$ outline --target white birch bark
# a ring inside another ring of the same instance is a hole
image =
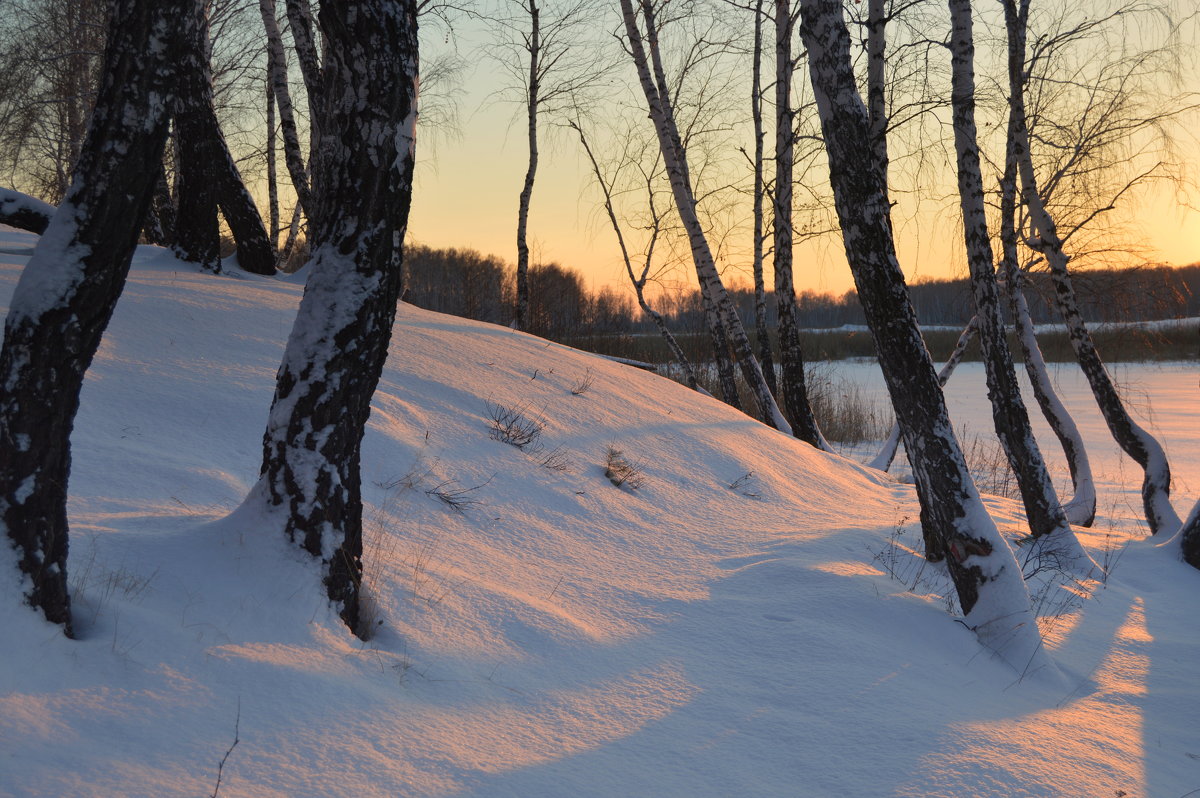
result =
[[[654,11],[648,0],[642,0],[640,7],[647,29],[645,46],[631,0],[620,0],[629,51],[637,68],[639,79],[658,138],[678,212],[685,228],[701,288],[714,301],[738,359],[743,374],[753,393],[764,423],[791,435],[791,428],[772,396],[736,310],[719,276],[706,238],[698,217],[685,154],[675,121],[658,46]]]
[[[1002,318],[985,207],[974,111],[975,101],[973,22],[970,0],[949,0],[951,23],[953,133],[957,159],[958,184],[966,250],[995,431],[1018,484],[1033,540],[1046,539],[1038,544],[1039,555],[1054,551],[1058,567],[1090,573],[1094,566],[1070,528],[1038,446],[1019,389]]]
[[[1039,672],[1056,679],[1057,670],[1043,648],[1018,562],[982,504],[953,431],[931,359],[922,341],[895,252],[887,190],[878,167],[864,157],[861,143],[869,138],[869,117],[858,91],[850,59],[850,42],[840,0],[801,0],[802,22],[801,33],[807,49],[810,75],[826,144],[833,190],[847,255],[910,458],[922,503],[923,524],[932,525],[926,536],[940,545],[944,555],[964,613],[964,623],[976,632],[981,643],[1022,673]]]
[[[1143,470],[1142,498],[1145,515],[1152,534],[1164,533],[1169,538],[1179,530],[1182,523],[1170,502],[1171,477],[1169,463],[1161,444],[1129,415],[1101,359],[1081,314],[1068,267],[1068,259],[1052,217],[1042,200],[1032,162],[1024,102],[1024,74],[1025,40],[1029,0],[1003,0],[1009,40],[1008,46],[1010,101],[1016,122],[1013,138],[1023,197],[1037,235],[1027,243],[1046,257],[1055,289],[1056,304],[1066,325],[1070,342],[1107,425],[1116,442]]]
[[[301,207],[309,218],[313,218],[313,202],[310,190],[308,172],[304,164],[288,80],[286,62],[282,38],[278,25],[275,0],[260,0],[259,5],[267,39],[269,81],[279,111],[280,127],[284,150],[285,164],[294,187]]]

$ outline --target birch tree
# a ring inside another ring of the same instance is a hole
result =
[[[528,329],[530,251],[528,241],[529,212],[540,159],[539,126],[546,115],[574,108],[579,94],[602,78],[606,69],[587,40],[587,34],[599,10],[593,0],[506,0],[505,8],[491,19],[497,39],[493,56],[497,63],[508,75],[512,86],[518,88],[526,122],[527,167],[518,199],[516,238],[517,250],[515,328]]]
[[[612,179],[606,177],[580,121],[571,119],[567,124],[577,133],[602,193],[605,213],[614,232],[627,275],[635,292],[636,300],[643,313],[651,319],[668,347],[689,388],[699,391],[699,384],[693,367],[661,314],[650,305],[645,293],[646,285],[654,265],[657,246],[664,229],[663,215],[656,202],[655,186],[660,159],[655,159],[654,164],[649,170],[643,169],[637,156],[623,157],[618,167],[630,164],[638,166],[647,198],[648,238],[641,260],[640,268],[635,268],[632,254],[616,210]]]
[[[201,3],[198,22],[187,27],[192,31],[181,72],[175,117],[179,147],[179,204],[176,249],[184,259],[198,261],[205,269],[220,271],[218,208],[228,224],[237,245],[238,263],[244,270],[259,274],[274,274],[274,254],[259,212],[244,184],[227,145],[215,112],[207,8]]]
[[[386,358],[400,287],[400,255],[411,202],[416,121],[418,47],[415,3],[411,0],[323,0],[318,14],[326,52],[316,114],[324,143],[314,171],[314,196],[319,205],[312,221],[313,253],[303,299],[283,357],[265,435],[261,478],[252,496],[276,509],[286,536],[324,564],[327,595],[352,631],[365,637],[359,616],[362,543],[360,448],[372,396]]]
[[[1016,479],[1034,540],[1046,538],[1038,547],[1050,546],[1066,567],[1090,570],[1091,563],[1070,528],[1038,446],[1021,395],[1007,341],[1005,324],[1002,316],[984,200],[984,191],[975,120],[974,42],[971,0],[949,0],[951,23],[953,133],[957,158],[958,186],[968,264],[994,426],[1004,452]]]
[[[777,306],[781,369],[781,387],[786,411],[797,437],[818,448],[832,452],[818,426],[809,402],[799,330],[800,326],[793,279],[793,171],[795,140],[792,104],[792,78],[795,66],[792,51],[795,17],[791,0],[774,0],[775,64],[775,172],[773,199],[774,267],[774,292]]]
[[[895,252],[888,195],[879,167],[863,155],[861,142],[869,141],[870,119],[857,87],[850,59],[850,40],[839,0],[801,0],[801,33],[808,55],[809,71],[827,149],[830,178],[845,249],[873,339],[923,503],[928,558],[944,558],[956,588],[966,624],[975,631],[981,642],[1019,670],[1054,669],[1043,649],[1025,585],[1016,559],[982,504],[953,431],[932,362],[922,340]]]
[[[67,582],[68,525],[66,504],[71,462],[70,437],[83,380],[122,290],[158,170],[184,44],[196,19],[198,0],[114,0],[98,95],[69,189],[20,278],[6,319],[3,350],[0,354],[0,522],[17,551],[27,600],[70,637],[73,633]]]
[[[735,354],[743,376],[750,388],[764,423],[791,435],[791,428],[776,404],[735,307],[717,271],[710,246],[696,211],[697,200],[693,189],[686,152],[680,137],[659,44],[659,27],[651,0],[639,0],[639,9],[635,11],[632,0],[620,0],[627,52],[633,60],[656,134],[678,213],[686,234],[699,281],[702,297],[712,303]],[[641,30],[641,25],[645,25],[645,36]]]
[[[1025,103],[1026,78],[1025,65],[1026,35],[1029,16],[1029,0],[1002,0],[1008,37],[1008,73],[1010,100],[1013,116],[1012,145],[1021,182],[1021,197],[1028,211],[1033,232],[1027,243],[1047,259],[1054,287],[1056,303],[1066,325],[1069,340],[1111,434],[1119,445],[1143,470],[1142,498],[1145,515],[1152,534],[1163,532],[1170,536],[1180,529],[1181,522],[1170,502],[1171,477],[1169,464],[1161,444],[1131,418],[1101,359],[1081,313],[1068,267],[1069,259],[1055,222],[1041,194],[1031,154]]]

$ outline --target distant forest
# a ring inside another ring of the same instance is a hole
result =
[[[405,300],[419,307],[502,325],[511,322],[515,300],[514,268],[499,258],[468,250],[415,247],[406,252]],[[613,334],[654,333],[654,327],[633,301],[632,292],[606,288],[592,293],[580,273],[553,263],[530,267],[530,332],[552,339]],[[1085,319],[1092,322],[1149,320],[1200,316],[1200,267],[1200,263],[1184,267],[1151,266],[1128,269],[1090,269],[1073,274]],[[921,324],[963,326],[972,314],[970,284],[964,279],[919,281],[908,287]],[[801,326],[817,329],[866,324],[854,290],[838,296],[805,291],[798,294]],[[695,288],[680,292],[664,293],[651,304],[666,317],[671,328],[678,333],[699,333],[705,330],[699,296]],[[1048,274],[1029,275],[1029,298],[1032,315],[1036,323],[1056,322]],[[744,320],[754,319],[754,297],[752,289],[730,289]],[[775,302],[768,294],[768,325],[775,328]]]

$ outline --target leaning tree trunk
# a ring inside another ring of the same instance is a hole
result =
[[[959,194],[968,264],[994,426],[1021,494],[1032,538],[1047,540],[1041,546],[1050,545],[1065,568],[1090,570],[1091,563],[1070,528],[1032,430],[1020,390],[1007,341],[1006,330],[1002,316],[984,200],[984,192],[976,131],[973,27],[970,0],[948,0],[951,18],[952,88],[952,111]]]
[[[576,131],[591,165],[598,184],[603,194],[605,211],[616,237],[626,271],[634,289],[638,304],[646,315],[652,319],[681,371],[688,387],[694,390],[700,390],[698,381],[690,360],[686,356],[674,335],[670,331],[663,316],[650,306],[645,296],[645,287],[652,263],[655,249],[661,229],[661,219],[654,202],[652,187],[648,185],[651,225],[644,266],[640,277],[635,273],[630,253],[616,213],[610,186],[604,177],[602,171],[581,125],[575,121],[568,121],[568,126]]]
[[[1009,129],[1005,170],[1001,180],[1001,241],[1003,249],[1002,270],[1010,308],[1025,367],[1035,398],[1044,417],[1062,447],[1072,480],[1074,495],[1063,507],[1069,523],[1090,528],[1096,515],[1096,490],[1085,445],[1076,424],[1054,389],[1038,340],[1024,292],[1022,272],[1018,260],[1016,217],[1016,165],[1013,115],[1010,110]]]
[[[968,346],[974,338],[978,328],[978,319],[974,315],[961,332],[954,349],[938,373],[939,386],[944,388],[961,360]],[[887,472],[889,470],[897,452],[901,436],[900,428],[898,423],[894,423],[887,439],[879,451],[872,460],[867,463],[868,467]]]
[[[913,469],[918,491],[922,490],[933,537],[940,542],[968,626],[975,630],[981,641],[1021,671],[1053,666],[1044,652],[1018,563],[982,504],[953,431],[933,364],[922,340],[895,252],[888,195],[879,170],[863,152],[860,142],[869,141],[869,118],[859,93],[850,59],[850,41],[839,0],[801,0],[802,34],[808,53],[810,74],[829,159],[831,182],[847,255]]]
[[[229,151],[215,114],[209,53],[207,5],[201,4],[199,18],[188,43],[184,69],[180,81],[176,115],[181,149],[180,169],[186,177],[180,190],[181,218],[186,200],[196,213],[189,221],[188,238],[181,246],[201,256],[201,265],[219,272],[219,233],[215,212],[218,205],[236,241],[238,262],[242,269],[257,274],[274,274],[274,255],[260,214],[244,184]],[[188,193],[199,194],[193,207],[186,198]],[[210,241],[214,228],[218,230],[215,243]]]
[[[751,100],[753,131],[755,146],[753,161],[754,175],[753,198],[753,253],[752,268],[755,296],[755,325],[760,363],[764,377],[772,394],[778,397],[773,355],[767,319],[764,272],[764,198],[766,191],[764,176],[764,130],[762,110],[762,58],[763,0],[756,0],[754,10],[753,58]]]
[[[1024,102],[1024,70],[1026,26],[1029,0],[1019,0],[1021,8],[1017,8],[1017,0],[1003,0],[1008,36],[1008,67],[1011,105],[1015,119],[1013,141],[1022,187],[1022,196],[1038,236],[1029,243],[1044,255],[1050,268],[1057,306],[1064,320],[1073,350],[1114,440],[1143,470],[1142,496],[1145,515],[1152,534],[1164,532],[1168,537],[1180,529],[1181,522],[1170,502],[1171,477],[1169,463],[1161,444],[1131,418],[1101,359],[1081,314],[1068,267],[1068,259],[1054,221],[1040,194],[1030,152],[1028,128]]]
[[[538,164],[537,120],[539,104],[539,66],[540,45],[539,12],[536,0],[529,0],[531,31],[526,41],[528,47],[529,65],[527,80],[527,121],[528,165],[519,199],[517,227],[516,302],[514,328],[526,330],[529,322],[529,250],[527,236],[529,210]]]
[[[781,383],[784,405],[795,436],[815,447],[831,451],[818,426],[809,401],[799,331],[799,320],[793,280],[793,169],[794,149],[793,114],[791,104],[791,82],[794,64],[791,45],[793,21],[791,0],[774,0],[776,71],[775,91],[776,125],[775,152],[775,184],[773,210],[774,250],[774,291],[777,307],[781,368]]]
[[[180,46],[198,0],[117,0],[113,4],[100,89],[72,184],[18,283],[5,324],[4,346],[0,358],[0,520],[18,551],[29,603],[41,609],[49,621],[62,624],[67,637],[73,635],[67,581],[68,524],[66,506],[70,459],[70,437],[83,380],[122,289],[154,185],[167,131],[167,116],[180,62]]]
[[[696,211],[696,202],[684,150],[675,119],[659,49],[654,11],[649,0],[640,0],[640,8],[647,27],[648,58],[631,0],[621,0],[620,4],[630,53],[634,61],[658,140],[678,213],[687,235],[702,293],[707,292],[717,308],[744,377],[754,396],[764,423],[790,434],[791,428],[774,399],[735,307],[717,271],[710,247]]]
[[[741,410],[741,402],[736,382],[734,363],[730,355],[729,342],[716,305],[711,296],[701,288],[701,297],[705,322],[709,334],[714,356],[714,364],[723,401],[732,407]]]
[[[55,206],[11,189],[0,188],[0,223],[39,234],[44,232],[57,209]]]
[[[329,149],[319,162],[319,207],[313,227],[314,250],[306,290],[279,371],[275,395],[264,438],[264,457],[258,495],[284,511],[287,536],[325,564],[327,593],[348,626],[361,637],[369,633],[359,619],[362,541],[360,447],[373,396],[386,356],[398,298],[400,272],[395,251],[403,241],[411,201],[416,118],[417,44],[416,6],[414,0],[324,0],[318,17],[327,44],[320,127],[329,134]]]

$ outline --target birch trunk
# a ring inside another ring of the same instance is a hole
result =
[[[687,386],[694,390],[701,390],[692,365],[674,336],[670,331],[662,314],[653,309],[646,300],[644,290],[653,261],[654,252],[661,229],[661,218],[655,205],[653,189],[648,185],[649,205],[652,219],[651,234],[641,275],[635,274],[631,256],[613,204],[612,190],[602,171],[580,123],[568,120],[568,126],[572,127],[577,133],[603,194],[605,211],[616,236],[627,274],[634,288],[638,303],[645,314],[651,318],[684,376]]]
[[[725,403],[737,409],[742,409],[736,381],[734,364],[730,356],[730,346],[717,307],[710,294],[702,289],[701,296],[706,326],[709,332],[714,358],[714,366],[716,370],[722,398]]]
[[[39,234],[44,232],[57,209],[56,207],[35,198],[11,189],[0,188],[0,223]]]
[[[1024,101],[1024,69],[1026,25],[1029,0],[1019,0],[1021,8],[1017,8],[1018,0],[1003,0],[1008,36],[1008,56],[1010,101],[1015,119],[1013,141],[1022,187],[1022,197],[1029,211],[1036,236],[1029,244],[1044,255],[1050,268],[1057,306],[1066,324],[1070,342],[1107,425],[1116,442],[1143,470],[1142,496],[1145,515],[1152,534],[1164,533],[1168,538],[1180,529],[1181,522],[1170,502],[1171,477],[1169,463],[1159,442],[1132,419],[1125,407],[1101,359],[1081,314],[1068,267],[1068,260],[1054,222],[1040,194],[1029,148],[1029,140]]]
[[[847,255],[905,443],[930,527],[926,534],[940,543],[965,616],[964,623],[976,632],[981,642],[1022,672],[1055,669],[1042,646],[1021,572],[1014,556],[982,504],[953,431],[931,359],[923,343],[895,252],[890,216],[890,204],[880,169],[863,155],[861,143],[869,140],[869,118],[858,91],[850,59],[850,41],[839,0],[801,0],[803,39],[807,47],[810,73],[827,149],[831,182]]]
[[[276,0],[260,0],[260,10],[267,38],[267,48],[270,89],[278,107],[280,123],[280,132],[283,143],[285,165],[296,192],[300,206],[312,220],[313,201],[309,185],[309,175],[304,163],[288,80],[285,54],[276,16]],[[293,35],[296,36],[297,26],[293,21]],[[296,42],[304,38],[302,33]]]
[[[755,294],[755,322],[760,364],[769,389],[777,398],[778,394],[772,349],[767,320],[764,272],[764,197],[766,191],[764,177],[764,140],[765,136],[762,111],[762,56],[763,0],[756,0],[754,9],[755,19],[754,24],[751,102],[753,131],[755,146],[753,161],[754,175],[753,200],[753,255],[752,266]]]
[[[1200,568],[1200,500],[1193,507],[1182,527],[1181,538],[1182,554],[1184,561],[1196,568]]]
[[[270,244],[275,254],[277,268],[279,264],[279,247],[280,219],[276,154],[276,103],[273,82],[276,69],[275,54],[268,45],[267,56],[267,72],[265,80],[266,120],[266,151],[265,155],[267,175],[268,207],[268,231]]]
[[[976,133],[973,26],[970,0],[947,0],[951,16],[952,90],[952,109],[959,192],[965,242],[989,396],[995,430],[1019,487],[1033,539],[1047,538],[1041,546],[1051,546],[1066,568],[1091,570],[1091,563],[1069,526],[1033,432],[1020,391],[1008,344],[1000,304],[986,215],[983,184]]]
[[[1024,292],[1023,277],[1018,261],[1016,221],[1016,162],[1013,132],[1014,119],[1010,111],[1009,130],[1005,171],[1001,181],[1001,240],[1003,249],[1002,268],[1012,317],[1022,351],[1023,362],[1036,400],[1045,419],[1058,440],[1066,458],[1074,490],[1073,498],[1063,506],[1069,523],[1090,528],[1096,515],[1096,490],[1085,445],[1074,420],[1054,389],[1036,334]]]
[[[193,18],[197,0],[114,0],[100,89],[70,188],[37,247],[16,288],[5,325],[4,345],[0,358],[0,522],[17,550],[27,601],[73,636],[67,581],[68,522],[66,504],[71,462],[70,437],[82,383],[123,287],[158,172],[184,37]]]
[[[360,447],[373,396],[386,356],[398,299],[400,278],[399,259],[411,201],[417,102],[417,26],[414,0],[326,0],[320,10],[320,23],[327,45],[320,128],[330,134],[331,149],[319,160],[319,207],[313,225],[313,255],[304,295],[279,371],[276,390],[264,438],[264,460],[257,495],[283,511],[285,533],[327,567],[326,590],[346,624],[360,637],[370,633],[360,625],[358,601],[361,580],[362,522]]]
[[[539,104],[539,64],[540,44],[539,11],[536,0],[528,0],[530,16],[531,32],[527,41],[529,58],[527,94],[527,123],[528,165],[519,199],[517,227],[516,308],[514,327],[518,329],[526,329],[528,325],[529,305],[529,249],[527,239],[528,216],[538,164],[537,120]]]
[[[974,315],[961,332],[954,349],[938,373],[939,386],[944,388],[957,366],[961,361],[966,349],[974,338],[978,328],[978,318]],[[868,467],[887,472],[893,462],[899,446],[901,434],[899,424],[894,422],[888,437],[875,457],[868,463]]]
[[[795,436],[815,447],[831,451],[815,420],[808,397],[799,332],[799,322],[793,282],[793,169],[794,149],[793,116],[791,105],[791,85],[793,70],[791,42],[793,31],[792,0],[774,0],[776,70],[775,91],[776,114],[774,219],[774,290],[777,306],[781,359],[781,383],[784,405]]]
[[[764,423],[791,435],[791,428],[776,404],[733,303],[721,281],[699,218],[683,146],[676,126],[658,45],[654,11],[648,0],[642,0],[640,6],[647,28],[648,58],[631,0],[621,0],[621,8],[629,46],[658,139],[678,212],[687,234],[702,293],[707,292],[716,306],[744,376],[753,393]],[[650,58],[654,62],[652,76]]]
[[[181,150],[180,166],[185,178],[181,186],[181,218],[187,192],[195,196],[188,200],[187,237],[180,235],[181,245],[190,254],[196,254],[204,267],[219,272],[219,227],[215,215],[219,206],[237,245],[237,260],[242,269],[257,274],[274,274],[274,256],[259,212],[244,184],[227,146],[215,114],[209,51],[207,8],[202,5],[189,42],[180,79],[176,114]]]

